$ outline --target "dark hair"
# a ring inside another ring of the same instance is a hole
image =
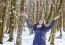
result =
[[[42,27],[41,28],[45,26],[45,21],[43,19]],[[35,26],[39,25],[39,21],[35,24]],[[40,20],[42,19],[38,19]]]

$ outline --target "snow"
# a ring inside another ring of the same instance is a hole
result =
[[[25,31],[22,32],[22,45],[32,45],[33,44],[34,34],[29,35],[31,34],[30,33],[28,29],[29,28],[25,28]],[[16,42],[17,32],[14,32],[13,36],[14,38],[15,39],[11,42],[7,41],[9,38],[9,34],[5,33],[4,34],[3,40],[3,44],[0,44],[1,45],[16,45]],[[62,29],[62,38],[56,38],[60,36],[59,35],[60,32],[58,30],[55,34],[55,45],[64,45],[65,44],[64,40],[65,42],[65,33]],[[50,34],[50,30],[48,33],[47,31],[46,40],[46,45],[50,45],[50,41],[49,43],[48,41]]]

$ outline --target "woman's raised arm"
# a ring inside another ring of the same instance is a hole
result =
[[[25,18],[25,20],[29,29],[30,27],[32,29],[33,28],[33,24],[31,20],[29,18]]]
[[[53,28],[57,19],[59,19],[60,16],[56,16],[53,20],[50,25],[46,27],[46,30],[49,30]]]
[[[22,16],[24,17],[27,24],[28,28],[32,28],[31,29],[33,28],[33,24],[31,20],[29,19],[27,14],[23,13]]]

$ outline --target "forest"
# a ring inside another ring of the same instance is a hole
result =
[[[13,45],[23,45],[22,42],[23,44],[22,39],[23,30],[24,31],[26,30],[24,28],[28,26],[25,26],[25,21],[23,16],[22,15],[23,12],[26,12],[27,13],[29,18],[30,18],[34,25],[40,18],[44,18],[45,19],[45,23],[47,24],[51,24],[50,23],[54,17],[60,15],[60,17],[56,22],[55,26],[54,27],[50,32],[50,36],[47,38],[49,38],[48,41],[49,41],[51,45],[55,45],[54,40],[55,42],[55,37],[56,31],[57,31],[61,32],[59,33],[59,37],[58,38],[62,39],[63,35],[62,33],[65,32],[65,0],[0,0],[0,44],[3,44],[3,39],[5,36],[4,35],[5,33],[9,34],[9,37],[7,41],[12,42],[14,38],[13,39],[14,35],[13,37],[14,32],[18,32],[16,33],[17,37],[16,35],[16,39],[15,43],[17,43]],[[30,28],[29,30],[30,34],[28,35],[32,35],[33,33],[33,32]]]

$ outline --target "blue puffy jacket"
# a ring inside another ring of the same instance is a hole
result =
[[[28,19],[26,19],[26,20],[28,27],[33,29],[35,34],[33,42],[33,45],[46,45],[45,39],[46,37],[46,32],[53,28],[54,24],[55,24],[56,20],[53,20],[49,26],[46,26],[46,25],[41,28],[37,28],[35,24],[34,26],[31,21]]]

